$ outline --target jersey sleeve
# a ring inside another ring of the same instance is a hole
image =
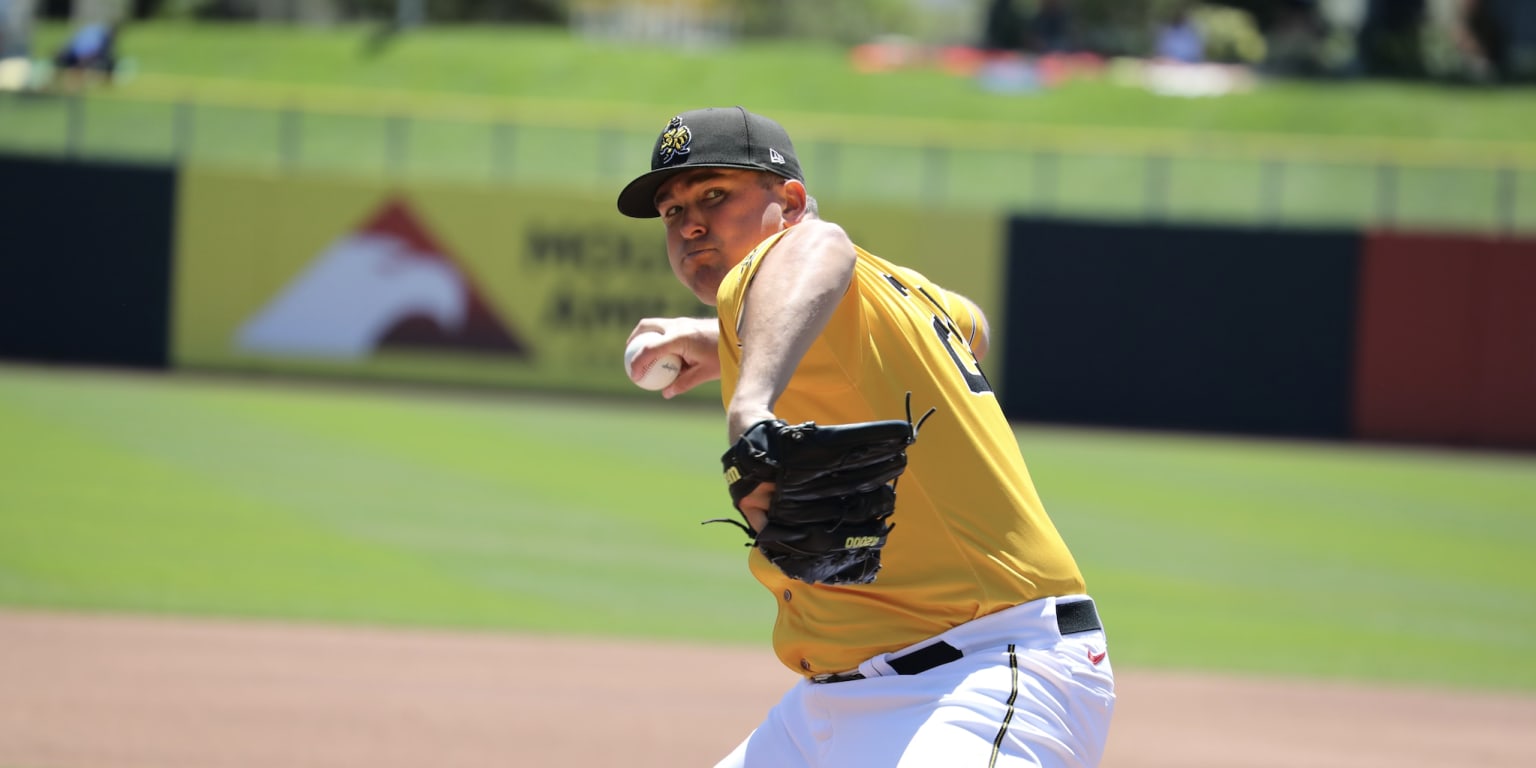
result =
[[[754,248],[752,252],[727,274],[717,293],[717,311],[723,333],[728,335],[732,343],[739,342],[738,334],[745,306],[746,294],[764,257],[783,236],[783,230],[765,239]]]
[[[911,269],[901,268],[901,278],[911,284],[924,286],[956,326],[967,344],[974,348],[978,338],[986,333],[985,318],[979,314],[974,304],[957,294],[947,290],[931,282],[927,278]]]

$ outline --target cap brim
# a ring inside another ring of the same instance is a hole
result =
[[[660,214],[655,205],[655,196],[662,184],[674,175],[688,168],[687,167],[665,168],[648,172],[631,181],[621,192],[617,200],[617,208],[623,215],[635,218],[658,218]]]
[[[684,171],[703,168],[732,168],[759,171],[766,171],[789,178],[793,178],[775,170],[757,165],[745,163],[694,163],[680,165],[675,167],[653,170],[634,179],[621,192],[617,200],[617,208],[624,215],[635,218],[658,218],[660,214],[656,207],[656,194],[660,187],[673,176]]]

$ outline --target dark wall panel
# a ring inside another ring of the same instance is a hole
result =
[[[1004,404],[1011,418],[1072,423],[1304,436],[1342,437],[1348,435],[1359,236],[1349,231],[1305,232],[1217,228],[1113,225],[1018,218],[1010,222]]]
[[[162,367],[166,364],[176,178],[172,168],[87,164],[0,156],[0,357],[53,361]]]

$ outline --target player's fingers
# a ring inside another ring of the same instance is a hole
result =
[[[654,361],[667,354],[676,354],[682,358],[687,345],[685,341],[674,336],[667,335],[668,321],[657,318],[648,318],[640,321],[626,342],[625,358],[631,371],[638,370],[646,370]]]
[[[673,319],[665,318],[644,318],[638,322],[626,341],[626,345],[638,336],[648,333],[660,334],[664,336],[668,335],[673,323]]]
[[[668,339],[658,336],[659,343],[655,341],[643,342],[629,363],[631,370],[645,370],[656,361],[670,354],[676,355],[684,361],[684,370],[689,368],[686,341],[677,339]]]
[[[742,499],[738,507],[744,517],[753,529],[760,532],[764,530],[768,522],[767,515],[775,485],[771,483],[762,483],[749,494]]]
[[[709,375],[701,366],[687,364],[685,359],[685,364],[678,376],[674,381],[662,390],[662,394],[665,399],[670,399],[690,390],[694,387],[718,377]]]
[[[688,391],[701,384],[721,379],[721,364],[716,346],[686,337],[679,340],[679,346],[667,349],[678,352],[683,362],[683,367],[677,379],[662,392],[663,396],[668,399]]]

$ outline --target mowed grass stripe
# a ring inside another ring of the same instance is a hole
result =
[[[1536,587],[1521,551],[1536,533],[1536,460],[1527,456],[1186,436],[1024,430],[1020,432],[1047,505],[1079,555],[1107,612],[1133,626],[1159,626],[1159,631],[1115,638],[1122,658],[1128,643],[1158,663],[1265,671],[1288,667],[1331,676],[1419,679],[1425,663],[1441,668],[1433,677],[1533,688],[1535,667],[1508,662],[1536,650],[1536,624],[1526,609],[1536,597]],[[1454,669],[1454,659],[1498,659]]]
[[[43,478],[44,489],[16,483],[0,490],[0,509],[34,512],[4,514],[0,526],[18,532],[0,545],[0,601],[69,606],[296,616],[353,620],[598,631],[614,625],[652,635],[694,636],[702,628],[718,639],[756,638],[770,601],[753,582],[727,578],[741,573],[739,535],[699,530],[698,521],[718,511],[709,463],[666,462],[666,450],[627,445],[622,425],[608,441],[586,439],[602,422],[589,420],[563,431],[560,411],[528,405],[512,416],[485,402],[429,402],[334,390],[209,384],[127,377],[13,376],[9,371],[0,384],[7,422],[21,435],[52,435],[56,446],[23,457],[19,476]],[[694,490],[649,520],[657,504],[635,505],[636,487],[654,492],[667,484]],[[227,573],[199,585],[204,573],[249,565],[250,583],[229,583]],[[721,605],[710,620],[677,595],[694,592]],[[73,548],[72,532],[83,526],[102,531],[100,546]],[[53,567],[52,547],[63,548],[65,574]],[[694,476],[692,483],[668,483],[667,470]],[[38,582],[64,581],[61,589],[41,589]]]
[[[0,367],[0,456],[15,479],[0,486],[0,604],[245,615],[766,643],[773,601],[745,572],[739,533],[699,521],[730,513],[714,472],[724,430],[715,407],[490,394]],[[1123,664],[1421,682],[1536,690],[1536,586],[1520,550],[1536,536],[1536,456],[1021,426],[1017,430],[1046,505],[1076,553],[1108,620],[1115,656]]]
[[[10,443],[6,464],[31,482],[8,483],[0,494],[0,573],[0,593],[6,600],[28,605],[350,618],[365,618],[381,600],[380,581],[427,605],[450,596],[462,606],[465,590],[406,558],[294,515],[288,508],[182,467],[174,457],[115,445],[113,440],[45,416],[12,411],[17,402],[6,398],[5,421],[28,439]]]

